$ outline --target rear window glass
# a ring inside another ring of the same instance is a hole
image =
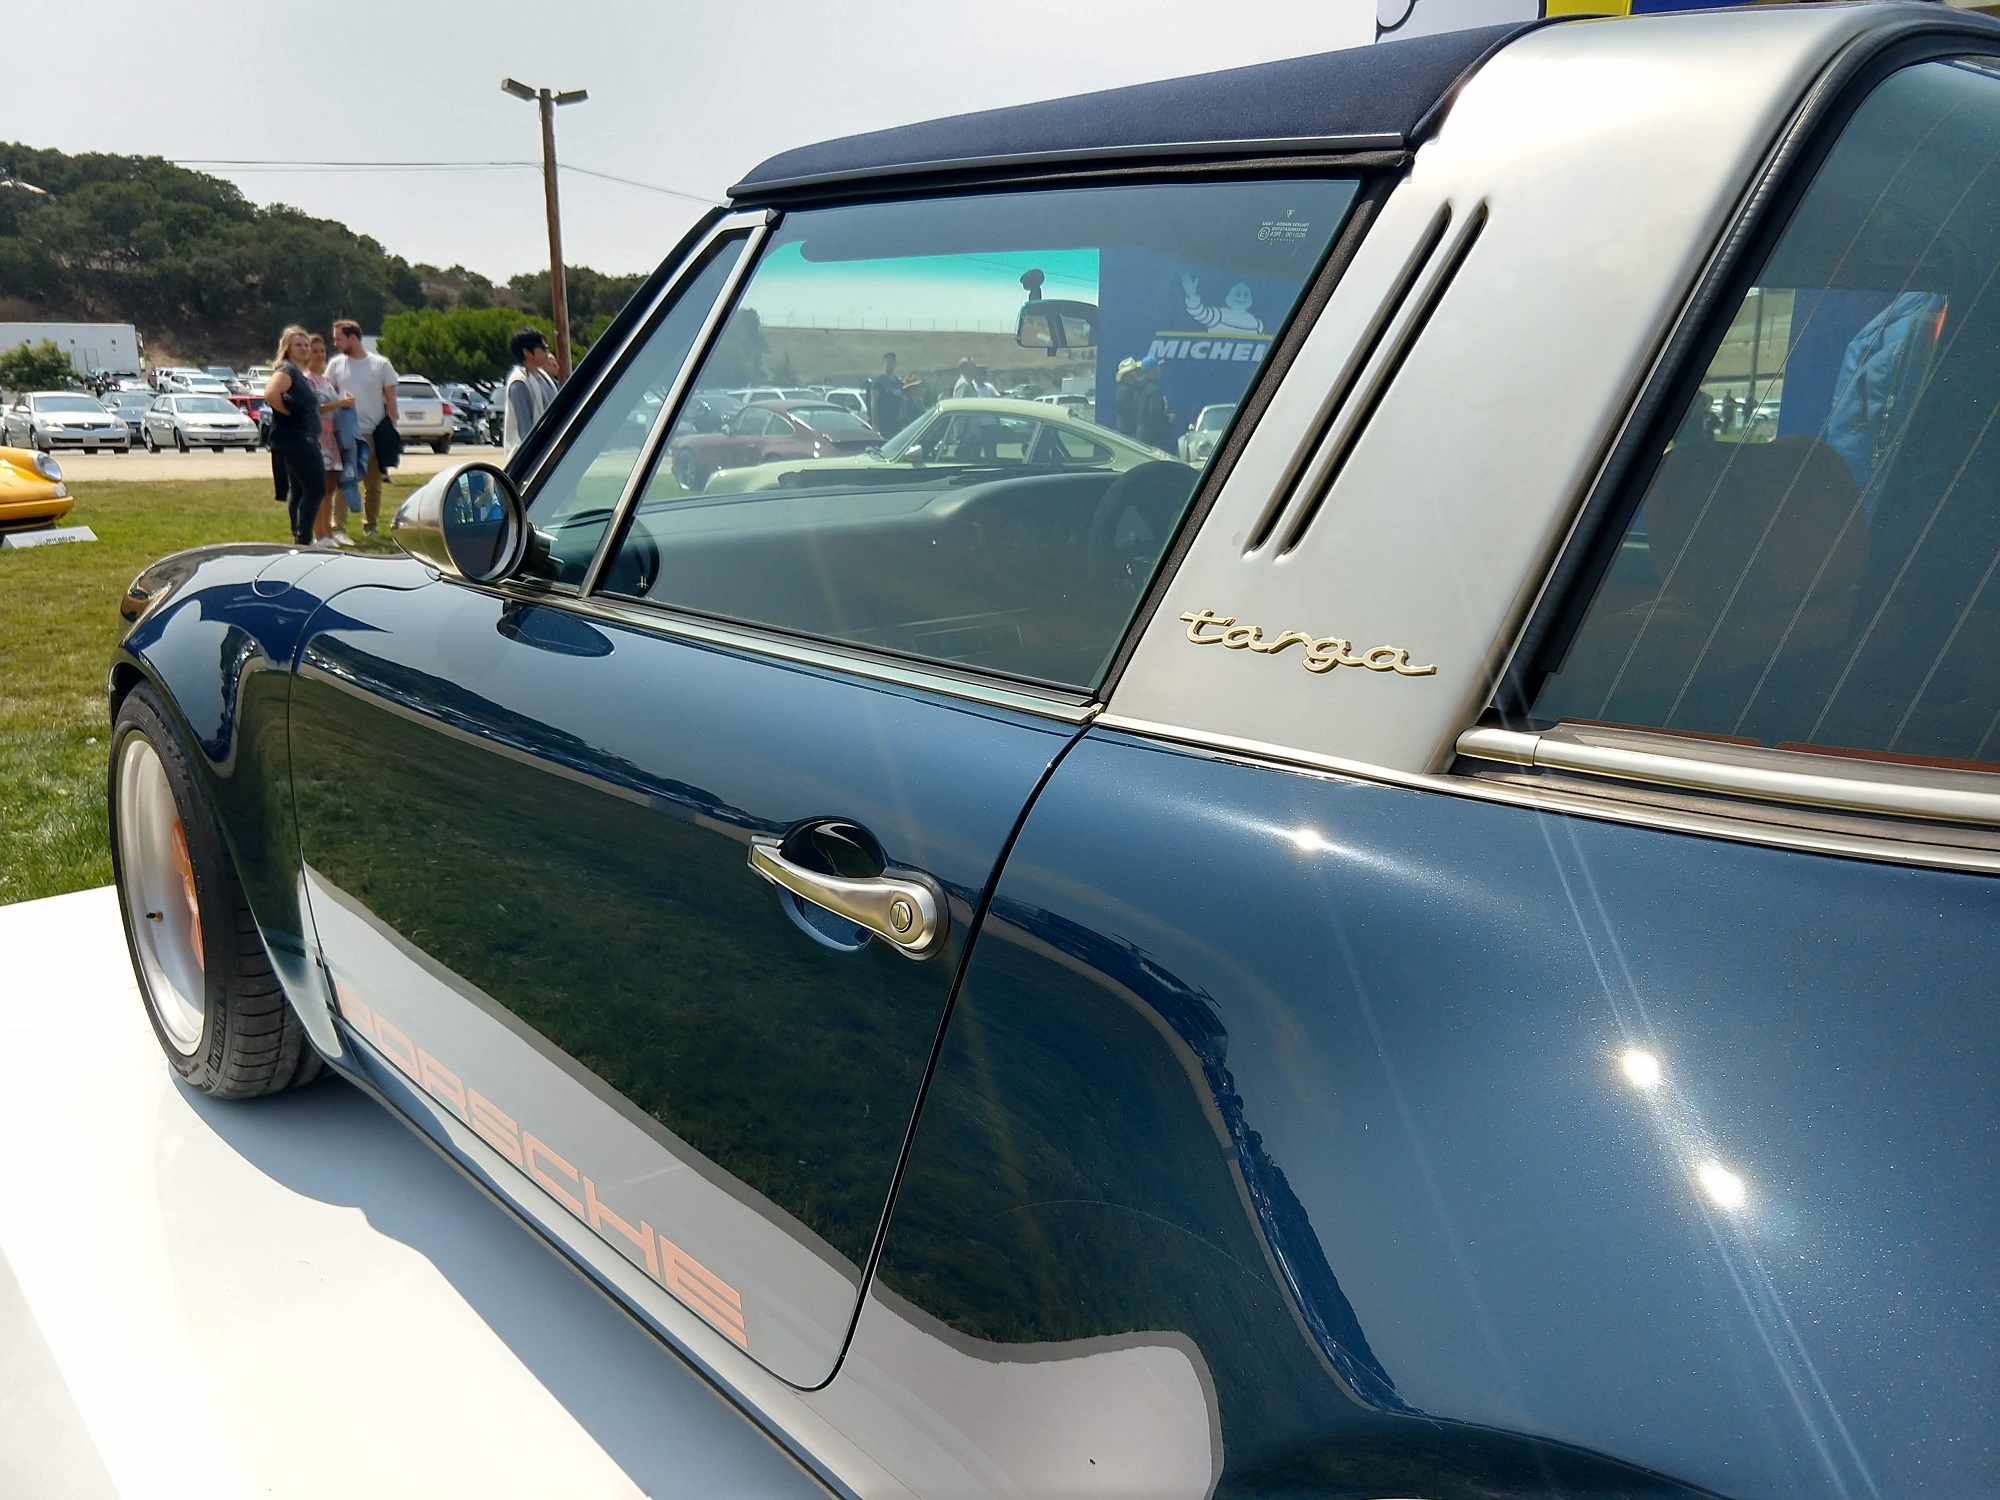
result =
[[[1824,164],[1723,337],[1560,667],[1535,697],[1532,720],[1611,723],[1801,751],[2000,771],[2000,310],[2000,80],[1983,65],[1932,61],[1894,74],[1863,105]]]
[[[397,389],[399,395],[415,396],[421,398],[437,398],[437,390],[426,380],[403,378],[398,381]]]

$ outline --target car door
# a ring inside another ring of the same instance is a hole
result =
[[[849,471],[753,494],[687,494],[664,462],[682,397],[761,360],[744,307],[841,302],[902,327],[938,299],[931,246],[988,232],[1015,262],[1000,286],[1058,253],[1095,275],[1069,248],[1120,232],[1175,243],[1224,205],[1237,231],[1297,209],[1330,236],[1353,184],[1256,182],[1114,194],[1023,193],[971,220],[963,198],[870,218],[867,208],[814,210],[723,236],[697,258],[524,485],[537,539],[523,574],[490,589],[420,574],[339,593],[306,630],[290,725],[304,880],[336,1003],[370,1078],[658,1325],[701,1348],[736,1349],[801,1387],[827,1380],[844,1345],[958,967],[1005,847],[1037,788],[1081,728],[1139,597],[1082,554],[1083,516],[1118,499],[1108,472],[868,484]],[[1302,283],[1324,244],[1271,245],[1260,261]],[[964,255],[949,295],[983,306],[992,257]],[[628,413],[656,402],[659,416],[636,449]]]
[[[557,538],[545,577],[502,592],[441,581],[347,591],[314,622],[300,659],[292,716],[296,794],[310,903],[338,1007],[382,1090],[482,1162],[498,1189],[559,1234],[585,1230],[630,1300],[670,1329],[690,1310],[723,1339],[799,1386],[827,1379],[844,1340],[919,1086],[978,903],[1022,807],[1083,717],[1079,696],[982,698],[815,653],[775,655],[581,604],[574,591],[591,553],[560,540],[613,489],[634,484],[665,438],[663,421],[636,452],[626,415],[651,395],[669,412],[683,389],[682,364],[744,254],[740,234],[710,251],[528,490],[536,526]],[[780,889],[770,878],[836,880],[901,903],[907,942],[888,941]]]

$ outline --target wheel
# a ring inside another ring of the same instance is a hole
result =
[[[183,431],[177,427],[174,430],[174,439],[176,450],[184,454],[189,452],[189,446]]]
[[[86,454],[94,456],[97,452],[97,448],[86,446],[84,450]]]
[[[431,447],[434,453],[445,454],[450,451],[452,439],[447,437],[431,441]]]
[[[45,453],[51,451],[47,438],[39,433],[33,433],[32,438],[32,446],[38,451]]]
[[[146,451],[150,453],[159,453],[159,448],[152,430],[149,426],[142,431],[142,443]]]
[[[171,1065],[196,1091],[222,1098],[253,1097],[308,1083],[321,1073],[321,1060],[284,997],[204,793],[190,770],[186,753],[153,687],[141,684],[123,700],[114,721],[109,772],[111,851],[125,929],[147,1015]]]
[[[675,453],[673,459],[673,471],[675,479],[682,489],[691,492],[699,492],[704,488],[709,476],[706,467],[695,453],[683,448]]]
[[[216,453],[221,453],[225,451],[225,445],[212,445],[212,451]]]

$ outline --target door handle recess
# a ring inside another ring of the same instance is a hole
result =
[[[818,872],[785,857],[779,839],[753,835],[748,856],[749,866],[762,878],[877,935],[908,957],[925,958],[941,946],[949,925],[948,909],[934,881],[919,872],[891,867],[876,877],[847,877]]]

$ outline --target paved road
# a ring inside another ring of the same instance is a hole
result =
[[[262,450],[149,454],[140,448],[126,454],[66,452],[55,455],[67,482],[90,483],[121,480],[152,481],[187,479],[237,479],[270,478],[269,454]],[[430,474],[464,459],[481,458],[498,462],[500,449],[487,446],[456,447],[444,456],[426,449],[405,453],[398,474]]]

